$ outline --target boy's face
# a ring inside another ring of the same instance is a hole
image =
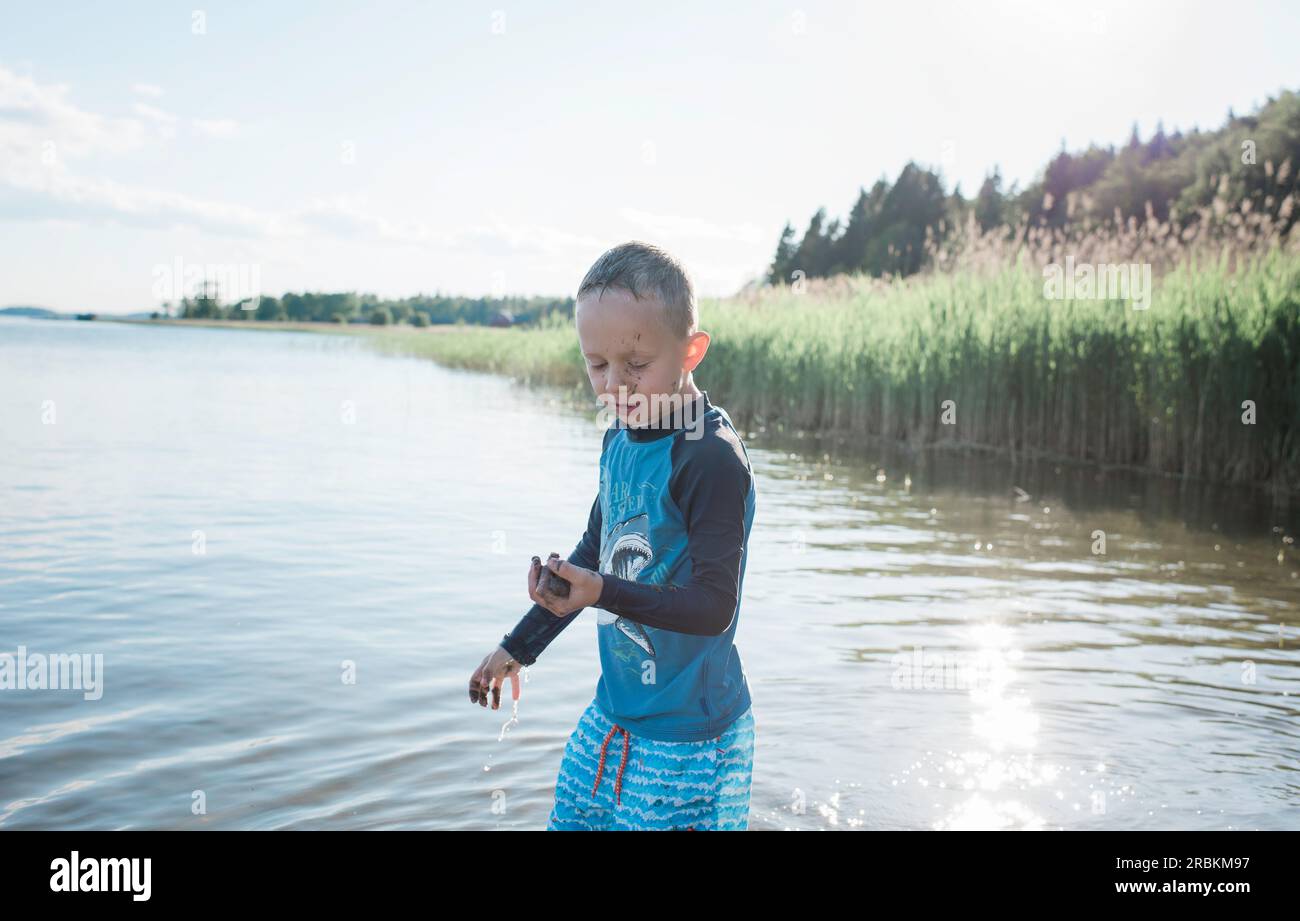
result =
[[[575,322],[590,381],[597,397],[624,422],[636,427],[656,424],[661,414],[666,417],[675,403],[653,398],[679,393],[689,373],[699,364],[708,343],[708,334],[700,331],[685,340],[678,340],[663,322],[664,304],[652,297],[638,299],[625,289],[607,288],[599,294],[589,294],[578,300],[575,310]]]

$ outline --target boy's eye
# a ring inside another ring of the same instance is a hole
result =
[[[594,370],[598,370],[604,367],[604,363],[602,362],[600,363],[591,363],[591,368]]]
[[[637,371],[641,371],[648,367],[650,363],[645,363],[639,364],[633,363],[629,363],[629,367]]]

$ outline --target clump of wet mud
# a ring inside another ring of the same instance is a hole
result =
[[[539,584],[539,590],[543,593],[552,595],[561,598],[568,598],[570,594],[571,583],[553,572],[549,567],[549,559],[548,564],[542,564],[542,572]],[[550,559],[558,559],[559,555],[554,552],[550,554]],[[540,558],[534,555],[533,562],[541,564]]]

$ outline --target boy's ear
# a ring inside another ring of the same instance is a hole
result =
[[[691,372],[701,363],[708,349],[710,342],[710,337],[708,333],[701,330],[693,334],[689,339],[683,364],[683,370]]]

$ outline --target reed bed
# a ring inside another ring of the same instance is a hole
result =
[[[960,445],[1237,483],[1266,483],[1287,492],[1300,488],[1300,251],[1275,237],[1218,235],[1169,245],[1170,230],[1130,223],[1119,232],[1071,238],[1048,231],[976,235],[933,253],[935,269],[903,280],[849,276],[760,289],[738,298],[701,303],[702,324],[713,340],[695,380],[747,426],[896,439],[917,445]],[[561,386],[589,403],[592,399],[571,321],[559,318],[537,329],[464,329],[453,335],[401,337],[392,346],[419,352],[450,366],[505,373],[525,382]],[[1157,269],[1148,310],[1122,300],[1050,300],[1044,297],[1043,266],[1068,254],[1083,262],[1151,262]],[[1245,401],[1254,403],[1254,424],[1243,422]]]

